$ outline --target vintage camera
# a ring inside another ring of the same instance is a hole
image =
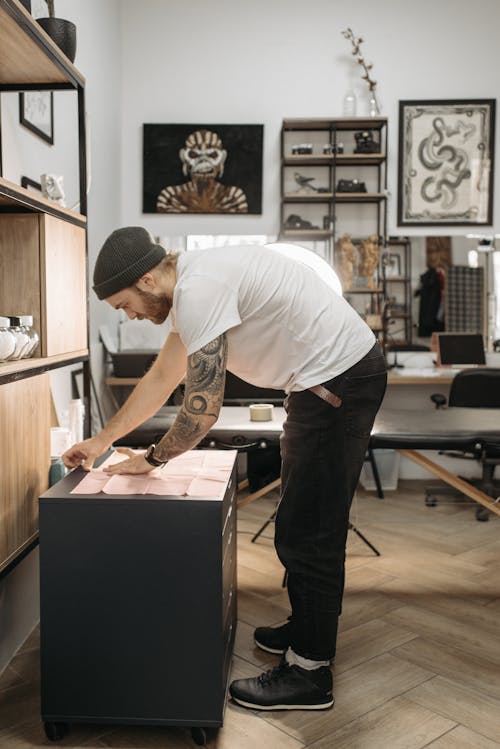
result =
[[[284,228],[290,230],[315,230],[319,228],[318,226],[314,226],[311,222],[303,219],[297,214],[290,214],[285,221]]]
[[[323,146],[323,154],[327,155],[344,154],[344,147],[343,143],[339,142],[340,143],[328,143]]]
[[[292,155],[312,155],[313,151],[313,147],[311,143],[304,143],[300,144],[292,144],[291,151]]]
[[[337,184],[336,191],[339,193],[366,193],[367,191],[365,183],[361,182],[356,179],[339,179]]]
[[[371,131],[359,131],[354,134],[356,142],[356,146],[353,153],[362,154],[367,154],[380,153],[380,144],[375,140]]]

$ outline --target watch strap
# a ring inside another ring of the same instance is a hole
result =
[[[161,467],[165,465],[168,461],[163,461],[155,458],[154,453],[156,446],[155,444],[151,444],[147,450],[144,456],[146,461],[151,465],[155,467]]]

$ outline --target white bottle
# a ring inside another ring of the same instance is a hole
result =
[[[69,408],[69,427],[71,434],[72,444],[80,443],[83,439],[84,411],[84,406],[81,399],[74,399],[70,401]]]
[[[376,117],[380,115],[376,97],[373,95],[371,95],[369,101],[369,111],[368,113],[370,117]]]
[[[351,88],[346,94],[343,101],[343,117],[355,117],[357,109],[357,102],[356,97],[354,92]]]

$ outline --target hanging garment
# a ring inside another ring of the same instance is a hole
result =
[[[442,309],[442,278],[436,268],[431,267],[424,273],[420,277],[420,286],[417,290],[415,295],[420,297],[419,322],[418,333],[419,337],[428,337],[434,332],[444,331],[444,323],[439,314]]]

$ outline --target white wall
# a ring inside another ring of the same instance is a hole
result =
[[[104,240],[120,220],[120,202],[122,189],[120,155],[120,147],[122,131],[121,100],[121,73],[120,69],[121,51],[121,0],[88,0],[84,3],[76,3],[71,0],[57,0],[56,11],[58,16],[72,20],[77,25],[77,49],[75,65],[86,78],[86,106],[90,136],[90,146],[89,150],[91,178],[88,197],[88,226],[89,264],[92,271],[96,256]],[[91,341],[97,341],[97,328],[103,318],[104,306],[97,303],[95,296],[91,291],[90,299]]]
[[[350,45],[340,32],[348,26],[365,39],[363,47],[366,59],[372,63],[383,114],[389,116],[389,234],[423,234],[422,230],[405,228],[403,232],[396,227],[398,99],[496,98],[500,55],[497,42],[500,6],[497,0],[422,0],[418,3],[402,0],[339,2],[332,0],[254,0],[250,2],[185,0],[145,0],[141,3],[123,0],[122,75],[123,98],[122,163],[124,182],[121,205],[121,224],[143,224],[159,236],[192,233],[277,233],[279,210],[279,131],[283,117],[341,116],[343,95],[352,84],[358,97],[358,114],[366,113],[367,89],[352,58]],[[141,211],[142,161],[142,123],[216,122],[265,124],[263,215],[258,217],[142,215]],[[464,228],[451,228],[449,234],[464,234]],[[426,233],[443,234],[442,228],[426,229]],[[500,187],[497,168],[496,194]],[[495,217],[499,230],[500,214]]]

